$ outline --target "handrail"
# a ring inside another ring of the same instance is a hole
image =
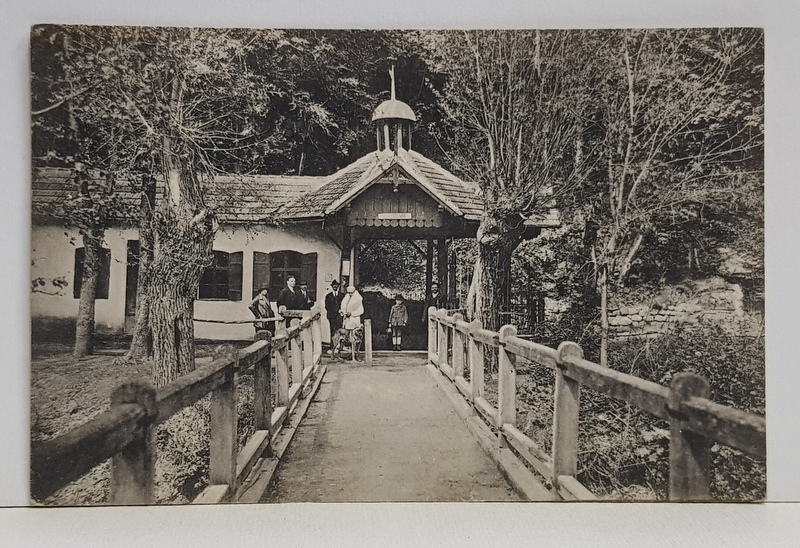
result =
[[[446,310],[430,307],[428,360],[456,385],[457,391],[473,408],[476,414],[498,430],[498,444],[511,446],[518,455],[549,481],[562,498],[569,500],[590,500],[596,497],[576,480],[580,388],[585,387],[629,404],[670,422],[670,481],[669,496],[671,500],[710,500],[710,440],[729,446],[756,460],[766,459],[766,420],[762,417],[713,402],[707,382],[695,373],[678,373],[668,387],[608,368],[584,359],[582,350],[576,343],[563,342],[557,350],[518,337],[513,326],[503,326],[498,333],[484,329],[479,322],[466,323],[460,314],[449,316]],[[516,400],[515,363],[519,356],[539,366],[553,370],[556,376],[553,427],[553,455],[548,455],[516,427]],[[484,356],[483,346],[498,347],[498,403],[496,408],[484,398],[483,376]],[[464,376],[465,367],[469,367],[469,381]]]
[[[258,333],[258,340],[243,350],[228,353],[156,390],[148,380],[123,384],[112,394],[112,409],[58,437],[34,444],[31,455],[31,493],[34,498],[43,500],[107,459],[112,458],[110,504],[152,504],[154,500],[155,427],[208,394],[212,394],[210,445],[211,453],[209,487],[194,501],[202,503],[236,499],[238,489],[257,461],[268,449],[296,405],[301,393],[319,370],[322,353],[321,326],[321,309],[316,307],[305,312],[302,319],[294,319],[288,329],[280,326],[274,339],[266,332]],[[254,415],[256,432],[237,455],[236,376],[252,370],[254,377]],[[273,388],[270,381],[273,353],[275,357],[277,387]],[[272,409],[271,394],[277,392],[277,409]]]

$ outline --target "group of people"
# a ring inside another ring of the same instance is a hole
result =
[[[331,291],[326,295],[325,302],[326,314],[329,322],[331,335],[341,328],[348,330],[356,329],[361,323],[361,317],[364,313],[363,298],[353,285],[348,286],[345,293],[340,292],[340,283],[334,279],[331,283]]]
[[[284,314],[286,310],[310,310],[313,304],[309,296],[307,284],[301,281],[298,285],[296,277],[291,275],[286,279],[286,285],[278,295],[277,304],[279,314]],[[257,319],[267,319],[276,318],[269,300],[268,288],[261,288],[248,307]],[[256,332],[264,330],[268,331],[274,335],[275,329],[274,322],[255,322]],[[287,328],[291,318],[286,318]]]
[[[329,322],[331,337],[340,329],[351,331],[359,327],[364,310],[363,298],[353,285],[348,286],[345,292],[340,292],[340,283],[334,279],[331,283],[331,291],[326,294],[325,301],[326,315]],[[312,305],[306,284],[302,282],[298,284],[295,276],[288,276],[286,284],[277,297],[278,314],[283,314],[288,310],[310,310]],[[408,312],[403,296],[398,293],[389,314],[387,332],[391,337],[393,350],[398,351],[402,349],[402,341],[403,331],[409,322]],[[262,288],[251,302],[249,308],[257,319],[269,319],[275,317],[269,301],[268,288]],[[431,287],[431,292],[427,295],[423,309],[422,322],[427,322],[428,307],[442,308],[445,304],[444,296],[440,294],[438,285],[434,282]],[[274,335],[276,322],[256,322],[256,331],[267,330]],[[286,319],[287,327],[290,319]]]

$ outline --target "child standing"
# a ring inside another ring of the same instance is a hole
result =
[[[392,337],[393,350],[397,351],[401,350],[403,328],[408,324],[408,312],[404,303],[404,299],[402,295],[398,294],[395,298],[395,303],[391,309],[388,321]]]

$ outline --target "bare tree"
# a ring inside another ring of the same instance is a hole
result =
[[[498,329],[510,279],[511,255],[526,235],[526,223],[531,217],[544,214],[580,182],[594,157],[581,150],[581,117],[588,96],[576,76],[585,60],[569,53],[580,45],[579,35],[560,31],[469,31],[461,33],[438,33],[429,38],[431,49],[439,55],[439,70],[448,74],[449,80],[441,98],[454,123],[447,138],[451,140],[450,163],[463,177],[478,182],[485,207],[477,234],[478,252],[470,293],[471,315],[482,320],[487,328]]]
[[[759,31],[726,29],[716,30],[688,29],[684,30],[630,30],[593,33],[598,70],[594,75],[602,153],[607,187],[602,201],[594,201],[591,218],[599,230],[591,251],[601,302],[601,364],[607,364],[609,284],[625,285],[634,261],[651,231],[655,219],[685,204],[732,199],[735,193],[734,183],[741,174],[753,168],[753,156],[759,157],[763,146],[762,101],[758,97],[758,90],[746,89],[757,96],[753,100],[742,97],[742,78],[749,79],[762,63],[762,36]]]

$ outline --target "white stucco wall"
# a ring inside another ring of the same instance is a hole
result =
[[[288,227],[278,228],[246,229],[229,227],[220,230],[215,237],[214,249],[227,252],[244,251],[243,264],[242,301],[195,301],[195,318],[225,320],[251,319],[252,315],[247,307],[252,298],[253,280],[253,255],[255,251],[270,253],[287,250],[303,253],[317,252],[317,281],[316,296],[324,305],[324,298],[330,279],[337,278],[340,258],[340,252],[337,246],[317,227],[293,225]],[[215,324],[195,322],[195,336],[202,339],[225,340],[246,340],[253,338],[254,330],[252,324]],[[329,337],[327,322],[323,315],[323,340],[327,341]],[[277,309],[273,301],[273,310]]]
[[[252,297],[253,275],[253,251],[270,253],[286,250],[308,253],[317,252],[317,298],[323,301],[330,280],[337,277],[341,252],[319,227],[294,225],[282,228],[255,228],[223,227],[218,231],[213,246],[214,250],[229,252],[243,251],[242,301],[195,300],[195,318],[222,320],[236,320],[251,319],[252,315],[247,307]],[[53,278],[62,277],[70,284],[58,295],[46,295],[42,293],[31,293],[31,314],[33,318],[73,318],[77,315],[78,299],[73,298],[73,288],[75,247],[82,247],[78,232],[57,226],[33,226],[31,280],[40,277],[46,280],[45,290],[56,290],[50,283]],[[110,229],[106,234],[104,246],[111,250],[109,299],[96,302],[96,322],[100,330],[120,331],[124,330],[127,241],[139,239],[135,229]],[[195,338],[217,340],[251,340],[254,333],[252,324],[218,324],[195,322]],[[323,313],[323,340],[328,340],[327,321]]]
[[[32,231],[31,254],[31,280],[40,277],[45,279],[44,291],[56,291],[51,282],[53,278],[62,277],[70,284],[57,295],[52,295],[36,292],[31,294],[31,314],[33,318],[47,317],[54,318],[73,318],[77,315],[78,299],[73,298],[73,288],[75,260],[75,249],[83,246],[78,230],[54,226],[34,226]],[[131,229],[112,229],[107,232],[102,246],[111,250],[111,257],[109,281],[109,299],[97,299],[95,312],[98,329],[114,331],[122,330],[124,326],[125,284],[127,252],[127,240],[138,239],[137,232]]]

